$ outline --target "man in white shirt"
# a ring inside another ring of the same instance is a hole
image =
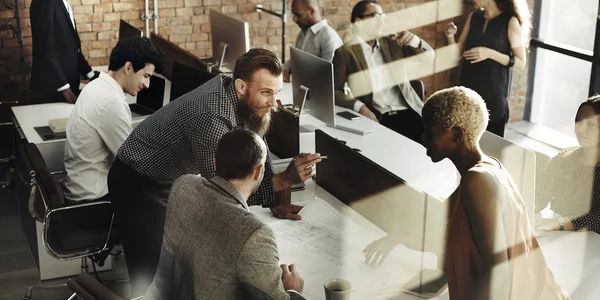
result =
[[[160,72],[162,68],[163,55],[161,50],[155,47],[148,38],[132,37],[120,41],[111,52],[108,73],[101,72],[98,79],[85,86],[80,95],[69,118],[66,128],[67,142],[66,140],[64,161],[67,175],[61,182],[66,200],[72,203],[97,200],[107,200],[108,194],[107,178],[110,167],[115,158],[120,147],[132,130],[131,112],[126,100],[125,93],[135,96],[141,90],[149,87],[149,79],[155,71]]]
[[[296,41],[295,47],[326,60],[331,61],[334,55],[334,51],[343,44],[342,40],[334,29],[328,25],[327,20],[322,18],[317,0],[293,0],[292,7],[293,20],[301,29]],[[290,82],[291,66],[291,60],[288,60],[284,67],[283,78],[285,82]]]
[[[410,84],[405,67],[402,61],[409,57],[418,55],[417,59],[430,62],[434,59],[435,53],[428,43],[409,31],[404,30],[396,34],[383,33],[385,15],[377,1],[373,0],[362,0],[353,7],[351,20],[356,35],[336,51],[333,59],[334,73],[335,101],[337,105],[352,109],[413,140],[420,143],[423,127],[420,115],[423,103]]]

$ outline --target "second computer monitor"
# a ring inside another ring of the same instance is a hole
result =
[[[318,57],[296,48],[291,47],[291,64],[294,105],[324,122],[329,126],[335,127],[335,109],[334,86],[334,76],[332,63]],[[308,89],[307,99],[303,99],[306,93],[302,90]]]
[[[121,40],[128,37],[139,37],[143,36],[143,35],[142,31],[123,20],[120,20],[119,31],[119,40]]]
[[[210,15],[212,46],[213,57],[214,63],[218,65],[219,69],[224,72],[233,72],[237,59],[244,54],[249,51],[250,47],[249,36],[249,27],[248,23],[231,17],[215,10],[211,10]]]

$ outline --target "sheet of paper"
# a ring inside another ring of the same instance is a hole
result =
[[[389,255],[384,264],[378,267],[371,267],[365,264],[365,258],[362,251],[368,244],[384,236],[364,229],[323,200],[316,198],[300,212],[303,218],[299,221],[269,219],[268,223],[276,233],[281,263],[297,265],[300,274],[305,282],[303,295],[308,299],[320,300],[324,298],[323,283],[329,279],[342,278],[350,281],[353,287],[351,299],[398,299],[419,299],[399,292],[401,285],[409,280],[423,268],[435,268],[437,263],[434,255],[410,250],[400,245]]]

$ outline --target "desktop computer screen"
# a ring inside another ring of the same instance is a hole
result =
[[[163,37],[154,33],[151,33],[150,38],[153,44],[162,50],[164,54],[164,58],[163,62],[164,68],[162,74],[163,76],[172,81],[173,81],[173,66],[174,62],[177,62],[187,66],[201,70],[206,70],[207,68],[206,64],[199,59],[199,58],[170,41]]]
[[[119,40],[123,39],[124,38],[137,36],[139,37],[143,36],[143,32],[137,28],[133,26],[127,22],[123,20],[120,20],[119,29]]]
[[[212,50],[214,63],[218,65],[220,71],[225,72],[233,72],[237,59],[244,54],[249,51],[250,47],[249,28],[249,24],[219,12],[215,10],[211,10],[209,15],[211,27]]]
[[[291,63],[294,106],[305,111],[330,126],[335,127],[335,109],[333,63],[296,48],[291,47]],[[304,98],[305,93],[301,90],[307,88],[308,92],[305,100]]]
[[[170,95],[170,101],[174,101],[174,100],[191,91],[202,85],[214,77],[215,75],[204,70],[194,68],[178,62],[173,62],[172,77]]]

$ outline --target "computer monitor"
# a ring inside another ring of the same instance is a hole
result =
[[[227,15],[211,9],[209,15],[211,27],[212,50],[214,63],[218,65],[220,72],[233,72],[237,59],[250,50],[249,25],[248,23],[231,17]]]
[[[438,253],[443,241],[440,237],[445,231],[445,221],[447,217],[446,204],[439,201],[412,187],[401,178],[335,138],[317,129],[315,135],[316,152],[328,157],[316,165],[316,183],[324,189],[384,231],[403,237],[402,242],[407,246],[413,249],[424,249]]]
[[[154,44],[163,51],[164,57],[163,62],[164,68],[162,74],[165,77],[173,82],[172,74],[173,70],[173,63],[177,62],[187,66],[202,70],[207,70],[207,65],[194,55],[183,49],[177,45],[169,41],[163,37],[158,35],[154,33],[151,33],[150,38],[153,44]]]
[[[133,26],[127,22],[121,19],[119,25],[119,40],[129,37],[133,37],[138,36],[136,37],[141,37],[143,36],[143,32],[139,29]]]
[[[335,127],[335,107],[333,66],[331,62],[296,48],[292,47],[291,52],[292,85],[293,89],[293,101],[295,107],[312,115],[325,123],[329,126]],[[308,88],[308,93],[305,92]]]
[[[356,120],[350,120],[336,117],[333,63],[296,48],[291,47],[291,60],[293,95],[293,100],[295,108],[307,112],[323,122],[328,126],[361,135],[363,135],[377,130],[377,123],[366,118],[363,118],[353,113],[349,113],[359,118]],[[301,126],[301,130],[306,130],[306,126]],[[315,131],[312,127],[309,131]]]
[[[178,62],[174,62],[173,65],[172,77],[170,95],[170,101],[172,101],[202,85],[214,77],[215,75],[204,70],[202,70],[185,65]]]

